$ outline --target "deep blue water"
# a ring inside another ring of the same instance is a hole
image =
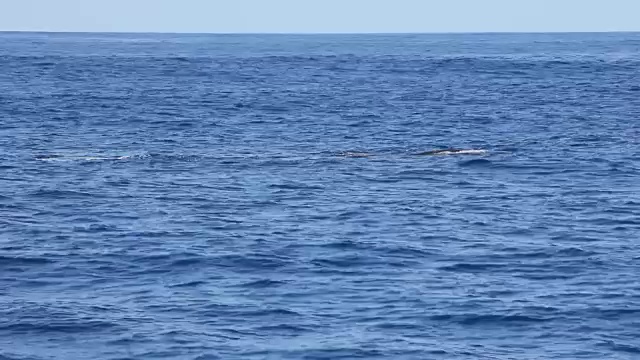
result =
[[[0,360],[89,359],[640,359],[640,34],[400,35],[321,36],[70,34],[0,33]],[[450,147],[487,150],[487,154],[419,156],[415,153]],[[368,153],[368,157],[349,156],[348,152]]]

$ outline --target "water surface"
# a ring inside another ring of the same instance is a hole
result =
[[[640,356],[640,246],[637,241],[640,228],[640,34],[371,35],[299,36],[2,33],[0,37],[0,360],[76,359],[631,359]],[[487,155],[415,156],[419,152],[448,147],[488,150]],[[343,156],[347,152],[371,154],[367,157]]]

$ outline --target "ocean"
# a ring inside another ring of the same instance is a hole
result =
[[[0,360],[115,359],[638,359],[640,350],[640,33],[562,34],[251,35],[0,33]],[[428,151],[449,148],[478,151],[432,154]]]

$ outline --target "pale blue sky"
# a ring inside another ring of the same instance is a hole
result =
[[[0,30],[155,32],[273,33],[398,32],[438,32],[607,31],[640,31],[640,0],[0,0]]]

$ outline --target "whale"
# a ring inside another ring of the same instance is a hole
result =
[[[440,155],[479,155],[486,154],[488,150],[478,149],[466,149],[448,148],[446,149],[440,149],[421,152],[416,154],[420,156],[433,155],[431,156]]]
[[[419,156],[433,156],[456,155],[480,155],[487,154],[489,151],[482,149],[469,149],[449,148],[444,149],[438,149],[425,151],[412,154],[410,155]],[[343,157],[365,158],[370,157],[375,155],[373,154],[365,152],[345,151],[347,152],[341,152],[339,155]]]

